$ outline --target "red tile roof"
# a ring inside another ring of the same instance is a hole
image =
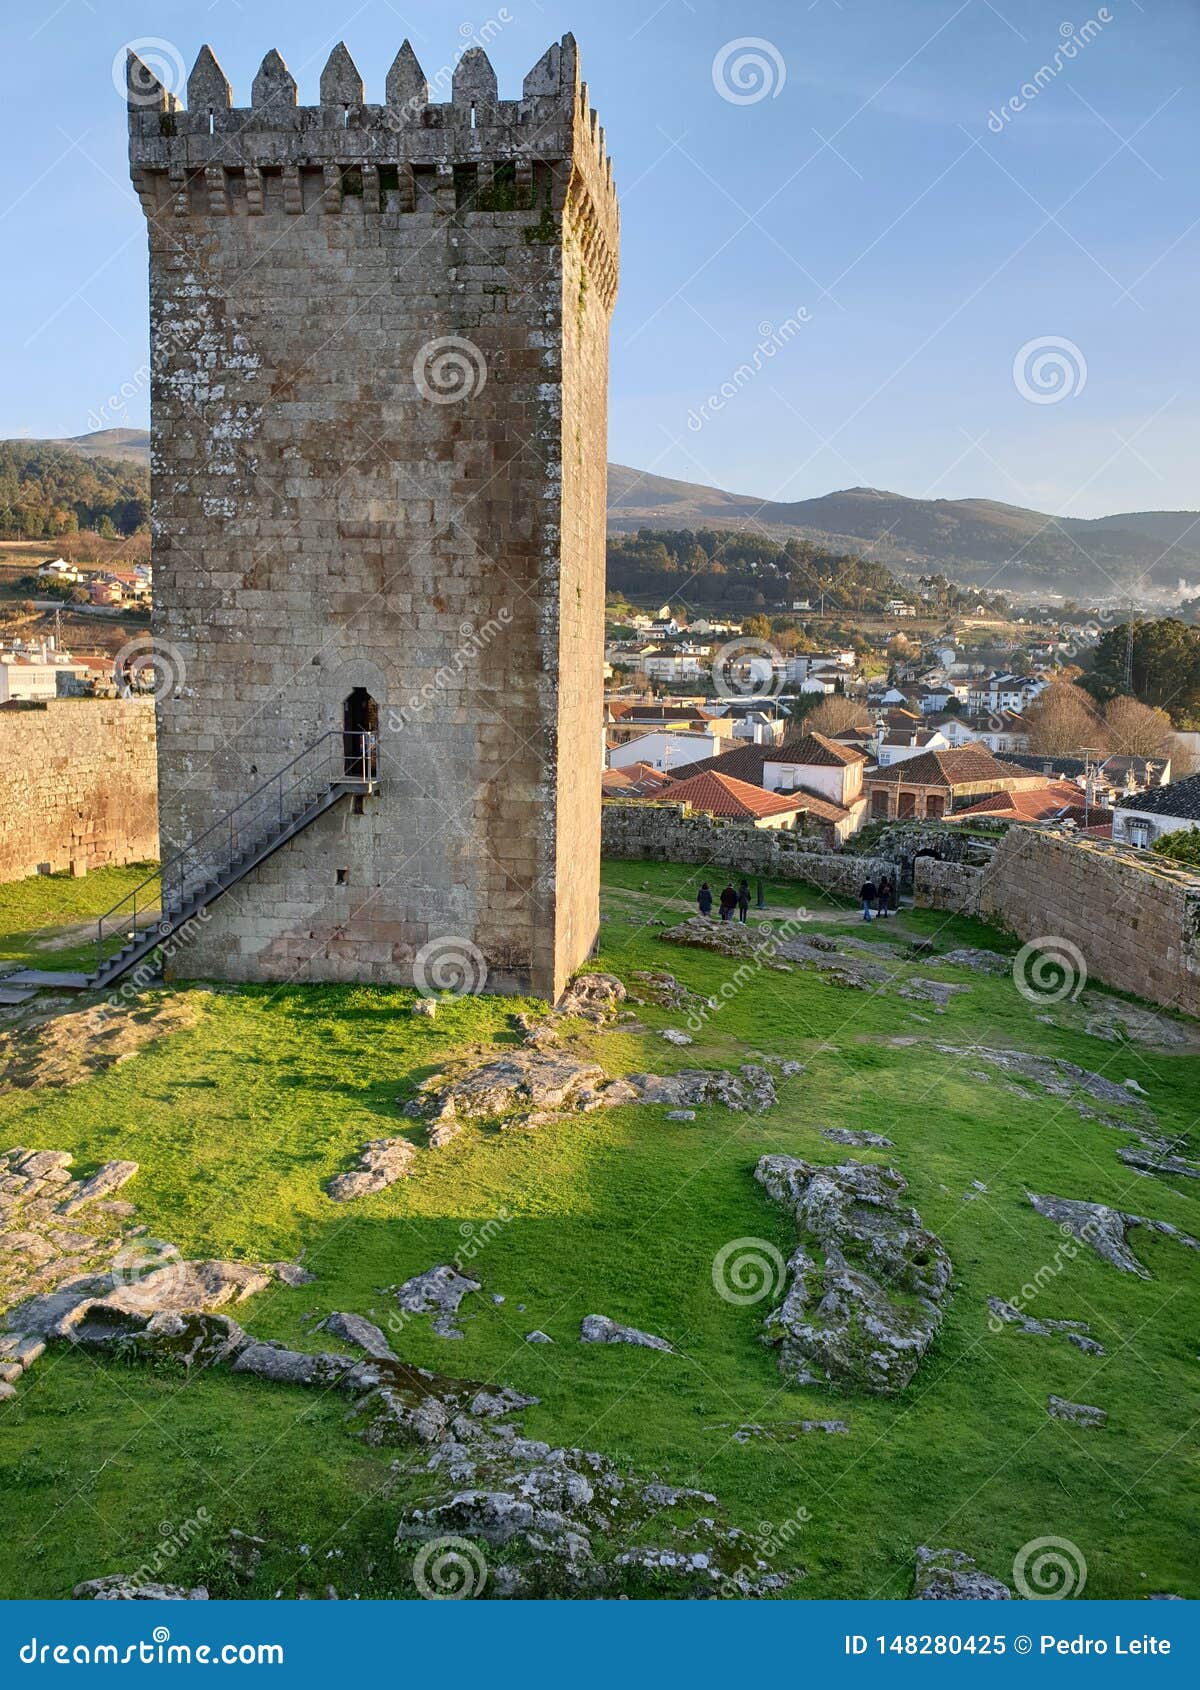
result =
[[[960,747],[925,751],[913,757],[870,771],[867,776],[868,783],[890,782],[951,788],[962,785],[1020,780],[1027,787],[1032,784],[1029,770],[998,759],[981,743],[969,742]]]
[[[1068,781],[1056,781],[1028,790],[992,794],[967,808],[955,812],[955,819],[976,816],[1027,821],[1046,821],[1055,819],[1083,821],[1085,810],[1083,795],[1078,786]],[[1089,818],[1098,825],[1110,821],[1112,812],[1103,806],[1093,803],[1088,809]]]
[[[765,761],[810,766],[843,766],[866,762],[865,754],[854,747],[837,741],[817,732],[810,732],[800,737],[790,739],[774,749]]]
[[[807,807],[809,800],[767,792],[746,782],[710,770],[685,780],[674,781],[668,793],[662,794],[673,802],[688,802],[695,808],[711,814],[739,819],[760,819],[798,811]]]

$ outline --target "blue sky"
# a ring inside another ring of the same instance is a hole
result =
[[[612,334],[610,456],[618,462],[774,499],[798,499],[861,483],[926,497],[986,497],[1072,515],[1196,506],[1197,331],[1200,4],[1187,0],[780,0],[737,6],[710,1],[466,0],[36,0],[6,7],[0,27],[0,146],[8,166],[0,193],[0,304],[5,330],[0,435],[57,435],[148,423],[146,397],[108,405],[147,359],[143,217],[126,183],[124,112],[110,69],[125,41],[158,38],[189,68],[202,42],[211,42],[243,105],[262,53],[277,46],[310,103],[331,44],[344,36],[374,100],[406,34],[431,76],[485,25],[503,97],[516,96],[523,73],[564,29],[573,29],[614,160],[622,206],[622,284]]]

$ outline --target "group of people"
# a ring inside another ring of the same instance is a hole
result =
[[[885,919],[897,908],[895,884],[890,876],[884,876],[877,883],[871,880],[865,881],[860,890],[863,913],[863,920],[869,922],[872,918],[872,906],[876,917]]]
[[[732,921],[735,908],[742,923],[747,922],[751,896],[748,880],[742,877],[736,890],[731,881],[727,883],[720,894],[718,906],[721,921]],[[697,900],[700,914],[705,917],[710,916],[714,906],[714,895],[706,880],[698,889]]]

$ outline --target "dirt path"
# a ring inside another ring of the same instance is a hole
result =
[[[650,908],[659,913],[696,913],[695,898],[669,897],[645,891],[625,888],[605,887],[602,891],[602,903],[614,900],[629,900],[637,907]],[[820,907],[812,911],[812,920],[838,925],[862,924],[861,909],[855,904],[845,909]],[[786,905],[768,903],[760,910],[752,902],[750,915],[760,918],[785,920],[796,918],[797,910],[807,907],[799,903]],[[908,906],[903,904],[899,913],[903,915]]]

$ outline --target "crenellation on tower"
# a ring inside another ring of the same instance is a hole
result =
[[[210,48],[193,68],[186,111],[130,61],[130,169],[148,219],[151,270],[153,519],[156,539],[156,632],[184,655],[188,686],[159,701],[160,787],[164,846],[181,846],[261,779],[342,726],[353,699],[379,722],[379,790],[320,818],[239,883],[237,900],[221,901],[188,955],[188,970],[225,978],[410,981],[421,949],[450,935],[477,949],[493,989],[556,997],[597,936],[599,821],[595,774],[602,654],[608,325],[617,286],[619,219],[607,143],[581,81],[575,40],[565,35],[526,74],[520,98],[503,100],[486,51],[468,47],[431,102],[429,82],[409,42],[400,47],[375,105],[344,43],[333,49],[311,106],[274,48],[254,76],[250,107],[239,107]]]

